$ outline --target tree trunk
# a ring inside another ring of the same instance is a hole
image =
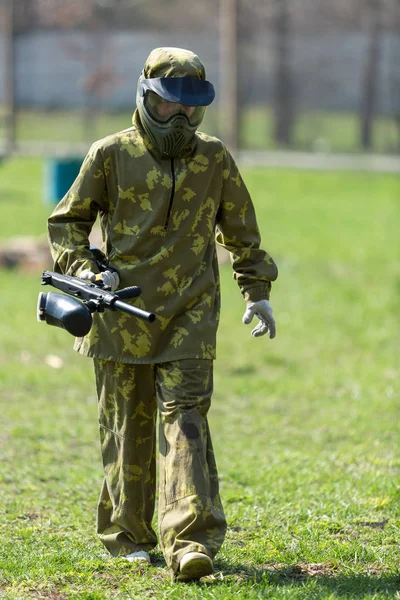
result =
[[[5,7],[5,73],[5,125],[6,153],[11,154],[15,148],[16,140],[16,108],[15,85],[15,8],[13,2],[9,2]]]
[[[274,139],[279,145],[288,146],[292,143],[292,136],[294,115],[293,111],[294,105],[294,89],[290,61],[291,57],[290,48],[290,36],[291,38],[290,23],[289,0],[279,0],[277,7],[277,13],[275,25],[275,35],[276,43],[275,52],[276,60],[274,83]]]
[[[362,92],[360,116],[360,140],[362,148],[366,150],[371,150],[373,145],[373,120],[376,109],[376,103],[377,99],[380,49],[381,21],[381,0],[370,0],[368,8],[368,46],[362,86]]]
[[[238,93],[237,76],[238,72],[237,45],[237,0],[220,0],[220,101],[219,106],[222,135],[224,141],[232,151],[236,150],[238,145]]]

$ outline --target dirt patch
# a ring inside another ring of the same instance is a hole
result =
[[[1,244],[0,249],[0,267],[7,269],[18,269],[27,272],[37,272],[44,269],[48,269],[51,265],[52,261],[47,241],[41,238],[27,237],[12,238]]]
[[[39,513],[35,512],[29,512],[20,515],[16,518],[19,520],[24,520],[33,521],[41,519],[41,515]]]
[[[18,593],[24,594],[24,597],[28,598],[48,600],[66,600],[70,597],[67,593],[60,592],[56,589],[37,589],[26,587],[22,588],[24,589],[10,587],[11,586],[0,586],[0,592],[5,594],[8,592],[14,592],[18,589]]]
[[[272,575],[278,575],[281,577],[285,577],[293,579],[304,579],[310,577],[320,576],[327,577],[333,577],[337,571],[337,567],[334,566],[333,563],[297,563],[292,565],[275,564],[262,566],[262,570],[271,574]]]

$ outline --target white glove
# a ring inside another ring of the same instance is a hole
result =
[[[244,324],[250,324],[255,314],[258,318],[259,322],[256,327],[251,332],[253,336],[258,337],[263,335],[268,332],[271,339],[275,337],[276,333],[276,325],[273,316],[273,310],[268,300],[264,299],[256,302],[248,302],[247,307],[242,319]]]
[[[108,286],[114,292],[118,287],[120,282],[118,273],[114,271],[107,270],[99,274],[95,274],[95,273],[87,269],[85,269],[79,274],[79,278],[86,279],[94,282],[100,278],[106,286]]]

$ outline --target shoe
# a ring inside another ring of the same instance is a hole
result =
[[[179,581],[187,581],[200,579],[202,577],[212,574],[213,570],[213,563],[210,557],[204,553],[194,552],[189,552],[184,555],[180,562],[179,572],[177,574],[176,579]]]
[[[150,564],[151,562],[149,554],[145,551],[137,551],[123,557],[126,561],[127,560],[132,563],[141,562],[146,562]]]

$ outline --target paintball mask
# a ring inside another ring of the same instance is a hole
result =
[[[215,94],[213,85],[206,80],[188,76],[178,77],[171,77],[145,78],[142,72],[138,82],[137,95],[137,107],[142,125],[151,142],[161,153],[164,158],[178,157],[191,140],[204,117],[206,107],[213,101]]]

